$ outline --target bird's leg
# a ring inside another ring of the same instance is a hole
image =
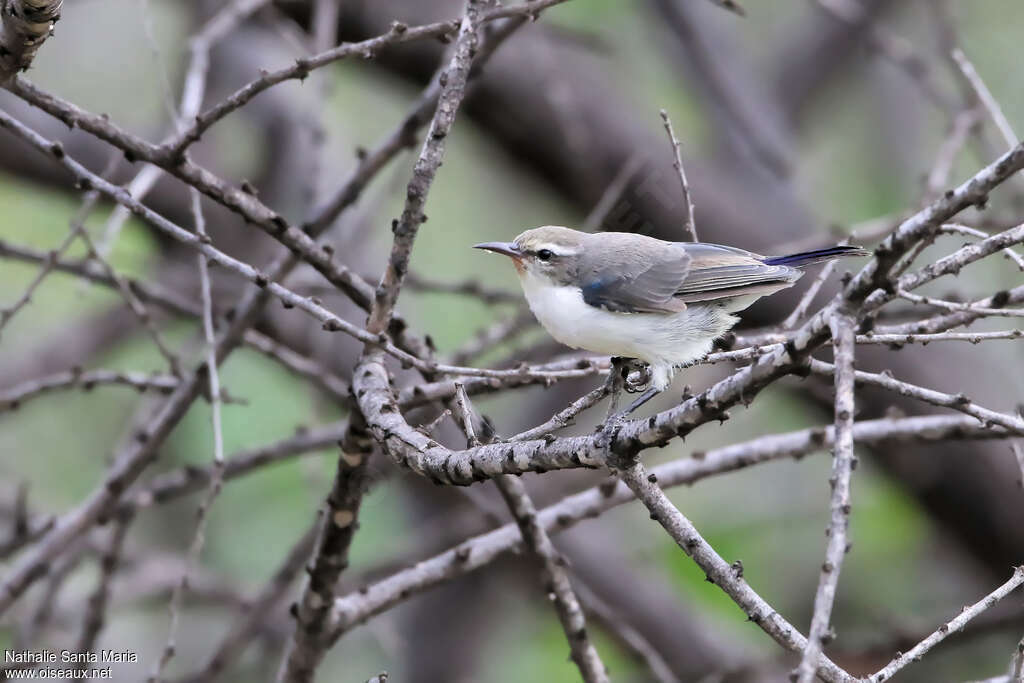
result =
[[[637,393],[649,382],[650,374],[648,365],[639,360],[617,357],[611,359],[612,366],[608,381],[610,399],[607,414],[601,428],[601,441],[606,447],[610,446],[616,434],[620,429],[625,418],[659,392],[650,388],[631,404],[625,411],[617,412],[619,398],[623,389],[630,393]],[[633,370],[638,370],[640,374],[638,379],[630,379]]]
[[[619,414],[619,418],[622,419],[634,412],[661,392],[657,389],[651,386],[638,397],[623,411]]]
[[[601,433],[601,441],[607,446],[610,442],[621,425],[621,416],[616,413],[618,403],[628,372],[628,360],[620,357],[611,357],[611,369],[606,384],[610,396],[608,410],[604,421],[599,429]]]
[[[620,419],[624,418],[634,412],[661,392],[657,388],[649,388],[631,403],[623,412],[619,414]],[[680,365],[676,366],[676,370],[680,370],[700,364],[706,359],[708,354],[701,357]]]
[[[661,390],[650,386],[622,412],[614,415],[609,412],[608,422],[620,423],[627,417],[659,394]],[[641,373],[639,379],[631,381],[627,376],[626,382],[626,392],[637,393],[650,382],[650,369],[648,365],[634,359],[629,359],[629,363]],[[702,363],[708,355],[703,356],[675,367],[678,370],[686,368]]]
[[[621,393],[626,384],[629,368],[629,359],[618,357],[611,357],[611,369],[606,384],[610,397],[608,411],[606,415],[605,423],[612,419],[615,413]]]
[[[618,381],[620,377],[623,387],[627,393],[643,393],[632,402],[624,411],[616,413],[618,393],[614,393],[605,422],[614,426],[619,424],[627,417],[658,394],[659,390],[649,386],[651,377],[650,365],[637,359],[625,359],[616,357],[612,359],[613,377]]]

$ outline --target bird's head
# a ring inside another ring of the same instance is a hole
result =
[[[511,242],[491,242],[474,245],[474,248],[482,249],[509,256],[513,261],[520,276],[531,275],[540,279],[549,281],[553,284],[567,284],[575,278],[588,234],[560,226],[543,226],[523,232]]]

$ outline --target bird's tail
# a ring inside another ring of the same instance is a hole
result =
[[[781,256],[774,256],[766,257],[763,262],[768,265],[785,265],[793,267],[802,267],[813,264],[832,260],[838,258],[867,256],[871,253],[862,248],[854,246],[836,246]]]

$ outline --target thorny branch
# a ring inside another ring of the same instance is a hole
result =
[[[367,467],[372,448],[358,426],[349,425],[341,442],[335,478],[321,515],[320,535],[309,571],[308,582],[294,612],[296,625],[278,676],[279,681],[310,681],[326,650],[326,628],[339,576],[348,567],[348,556],[353,538],[358,528],[358,514],[367,483]]]
[[[441,88],[436,109],[407,189],[405,209],[393,225],[394,242],[385,272],[375,294],[367,323],[367,334],[378,338],[366,341],[362,356],[353,371],[357,378],[364,374],[366,365],[382,364],[383,354],[380,345],[388,328],[401,286],[407,272],[411,249],[420,225],[426,220],[423,212],[428,191],[443,157],[447,137],[464,94],[472,61],[476,53],[482,6],[477,0],[467,0],[465,14],[448,68],[439,77]],[[366,468],[372,448],[363,445],[351,456],[344,452],[340,459],[334,486],[329,496],[321,537],[307,584],[297,610],[295,631],[289,644],[278,680],[298,683],[311,680],[328,646],[327,625],[338,577],[347,565],[348,551],[357,528],[358,513],[362,500]],[[363,416],[356,416],[350,426],[363,435]],[[353,387],[359,391],[357,379]]]
[[[155,683],[160,682],[164,668],[176,652],[176,641],[180,618],[181,603],[188,586],[189,574],[199,559],[206,540],[206,529],[210,514],[210,509],[222,490],[225,467],[221,413],[222,404],[214,327],[214,314],[208,263],[204,254],[197,254],[197,260],[200,282],[200,290],[203,309],[202,322],[204,340],[207,346],[205,370],[207,375],[213,433],[213,464],[206,494],[198,507],[194,533],[187,552],[186,563],[179,582],[173,590],[169,606],[170,622],[166,644],[149,679]],[[191,207],[196,233],[201,238],[208,238],[198,192],[194,188],[190,190]]]
[[[835,440],[832,472],[829,482],[832,492],[830,508],[830,521],[826,533],[828,539],[825,557],[814,602],[814,611],[806,645],[797,673],[798,683],[811,683],[821,658],[823,646],[834,637],[830,623],[841,567],[849,546],[847,539],[851,506],[850,501],[851,477],[855,463],[854,448],[854,384],[855,373],[854,318],[848,311],[841,309],[829,324],[835,346]]]
[[[893,675],[909,664],[916,661],[949,635],[960,630],[974,618],[986,611],[1019,587],[1024,581],[1024,566],[1016,567],[1011,578],[980,601],[964,608],[959,615],[942,625],[933,633],[916,645],[908,653],[899,654],[887,665],[867,678],[868,683],[879,683],[891,679]]]
[[[698,238],[694,216],[694,207],[687,177],[681,156],[680,142],[677,138],[668,114],[664,109],[660,113],[667,134],[673,148],[674,156],[673,166],[679,177],[683,199],[686,207],[686,219],[683,226],[684,233],[688,234],[690,241],[697,242]]]
[[[587,631],[583,609],[569,578],[566,561],[555,547],[545,530],[538,524],[536,506],[521,481],[510,474],[495,478],[495,483],[518,526],[524,545],[540,564],[542,583],[545,591],[553,603],[570,647],[570,657],[577,667],[585,683],[605,683],[609,680],[606,668],[592,643]],[[460,414],[469,445],[476,446],[480,444],[473,425],[478,419],[470,404],[464,388],[460,383],[456,391],[455,403]]]
[[[410,595],[483,566],[500,554],[516,547],[521,537],[513,524],[458,544],[451,549],[378,581],[357,592],[341,598],[335,604],[334,631],[335,637],[376,614],[393,606]],[[771,435],[702,453],[653,468],[651,472],[663,488],[692,483],[705,478],[788,457],[796,458],[831,447],[834,443],[834,428],[830,426],[802,430],[786,434]],[[854,438],[859,443],[866,444],[935,441],[951,438],[1006,438],[1006,433],[982,427],[973,418],[932,416],[859,422],[854,424]],[[596,487],[569,497],[538,512],[539,523],[549,531],[561,531],[583,520],[636,499],[626,486],[617,484],[613,488]]]
[[[783,647],[791,651],[806,651],[808,641],[751,588],[744,578],[741,566],[728,562],[717,553],[698,532],[691,522],[671,503],[658,484],[657,475],[651,474],[638,461],[628,469],[620,472],[622,479],[639,500],[650,510],[652,518],[659,523],[686,554],[706,573],[708,580],[726,592],[751,620]],[[853,681],[852,677],[822,655],[811,667],[827,681]]]

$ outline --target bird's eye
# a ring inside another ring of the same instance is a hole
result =
[[[555,255],[552,251],[548,249],[541,249],[536,254],[538,258],[542,261],[548,261]]]

